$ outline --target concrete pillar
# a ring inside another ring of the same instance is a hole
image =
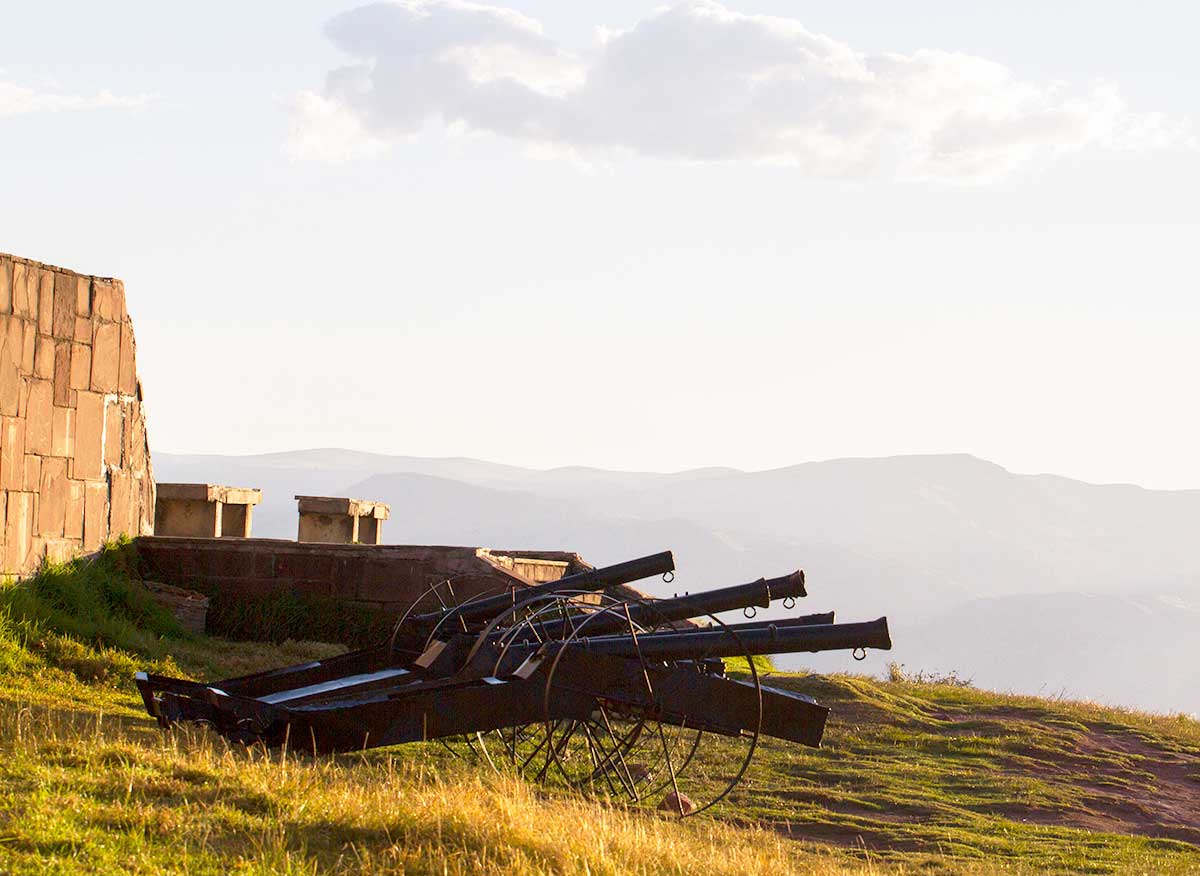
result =
[[[231,537],[249,538],[251,534],[252,508],[261,501],[261,490],[200,483],[157,483],[154,530],[156,535],[210,538]]]
[[[382,521],[389,517],[390,508],[387,504],[365,500],[336,497],[296,496],[299,516],[298,527],[298,542],[381,544]]]

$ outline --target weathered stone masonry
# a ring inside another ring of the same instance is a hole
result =
[[[107,540],[122,534],[137,535],[153,532],[154,489],[131,321],[125,309],[124,287],[120,280],[88,276],[0,253],[0,532],[4,533],[0,562],[3,574],[20,575],[34,570],[44,558],[64,559],[77,552],[95,550]]]
[[[331,599],[377,612],[393,619],[425,594],[431,610],[437,603],[425,592],[433,584],[450,578],[457,600],[526,585],[537,580],[554,580],[592,567],[577,555],[563,552],[498,552],[476,547],[465,547],[302,543],[271,539],[222,539],[155,536],[138,540],[138,553],[148,577],[176,586],[250,600],[287,592]]]

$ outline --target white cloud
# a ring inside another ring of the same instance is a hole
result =
[[[339,162],[380,153],[387,145],[386,141],[371,134],[359,116],[342,102],[310,91],[301,91],[293,98],[291,125],[287,147],[288,154],[297,159]]]
[[[118,96],[105,89],[91,95],[82,95],[66,93],[56,89],[42,86],[21,85],[11,81],[0,80],[0,118],[26,114],[82,111],[101,109],[141,109],[153,99],[152,95]]]
[[[415,135],[430,121],[519,140],[545,155],[628,154],[683,161],[746,160],[790,164],[815,177],[889,176],[969,181],[999,178],[1039,156],[1052,157],[1091,146],[1114,149],[1148,149],[1192,142],[1162,115],[1132,112],[1111,84],[1073,91],[1058,83],[1023,81],[1002,64],[967,54],[934,50],[868,54],[805,28],[795,19],[738,13],[709,0],[664,7],[625,30],[599,30],[594,51],[576,58],[548,39],[537,22],[511,10],[453,0],[400,0],[369,4],[338,16],[327,24],[328,37],[356,62],[329,73],[323,93],[298,96],[291,149],[295,155],[335,159],[379,151],[389,141]]]

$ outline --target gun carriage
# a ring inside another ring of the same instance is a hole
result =
[[[205,724],[232,741],[286,746],[319,754],[438,739],[453,751],[540,782],[559,783],[636,803],[668,806],[682,815],[705,809],[728,794],[742,777],[762,735],[819,747],[829,709],[803,694],[761,684],[757,655],[892,647],[885,617],[865,623],[835,623],[833,612],[729,624],[716,615],[742,608],[748,618],[779,599],[789,609],[806,594],[804,572],[660,600],[631,592],[624,585],[658,575],[673,579],[674,557],[666,552],[546,582],[455,602],[451,581],[436,584],[402,616],[388,642],[328,659],[205,684],[139,672],[136,681],[148,712],[164,726],[187,721]],[[738,674],[727,673],[728,660],[737,661]]]

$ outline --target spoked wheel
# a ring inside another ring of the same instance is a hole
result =
[[[617,603],[612,597],[585,591],[562,591],[552,594],[545,594],[515,605],[492,620],[477,636],[475,644],[463,662],[468,666],[479,655],[492,661],[492,675],[500,674],[513,645],[535,647],[569,634],[584,620],[607,605]],[[550,773],[548,766],[554,762],[547,752],[547,732],[544,724],[539,722],[482,732],[448,741],[448,746],[457,753],[485,762],[499,772],[512,772],[538,782],[545,781]]]
[[[455,592],[454,585],[457,580],[461,584],[464,576],[442,580],[430,586],[407,607],[394,626],[389,641],[392,647],[405,640],[419,644],[421,651],[436,638],[456,632],[466,632],[466,627],[460,616],[460,612],[478,600],[489,598],[512,588],[491,588],[461,601]],[[413,619],[425,613],[439,611],[443,614],[432,627],[419,627],[413,623]]]
[[[455,578],[447,578],[432,585],[413,601],[395,624],[389,642],[390,647],[405,647],[416,655],[422,653],[437,639],[469,630],[461,617],[461,611],[477,601],[493,597],[508,590],[512,590],[515,604],[520,591],[513,588],[494,587],[478,593],[469,598],[460,600],[454,589]],[[460,758],[489,760],[487,749],[480,742],[481,733],[442,738],[437,741],[453,755]],[[412,620],[422,614],[439,610],[443,614],[432,627],[418,626]],[[502,613],[501,618],[516,612]],[[489,629],[496,625],[495,619]]]
[[[761,714],[760,684],[751,659],[747,659],[760,708],[754,726],[733,737],[704,730],[704,703],[695,703],[692,714],[663,714],[659,704],[673,685],[686,684],[688,677],[678,672],[708,673],[716,667],[690,662],[667,664],[644,661],[639,654],[637,662],[644,685],[618,698],[597,699],[587,717],[557,720],[480,735],[479,742],[489,762],[498,769],[509,768],[530,780],[606,796],[629,805],[655,807],[683,817],[707,809],[728,794],[744,774],[757,744]],[[602,597],[598,603],[563,597],[528,614],[524,621],[514,625],[500,638],[498,668],[510,646],[542,641],[537,631],[548,627],[559,618],[570,618],[570,626],[555,638],[567,645],[586,636],[590,628],[604,627],[604,634],[638,637],[661,627],[632,621],[629,606],[642,607],[653,604]],[[567,681],[559,673],[563,649],[558,649],[545,668],[545,708],[548,716],[553,689]]]

